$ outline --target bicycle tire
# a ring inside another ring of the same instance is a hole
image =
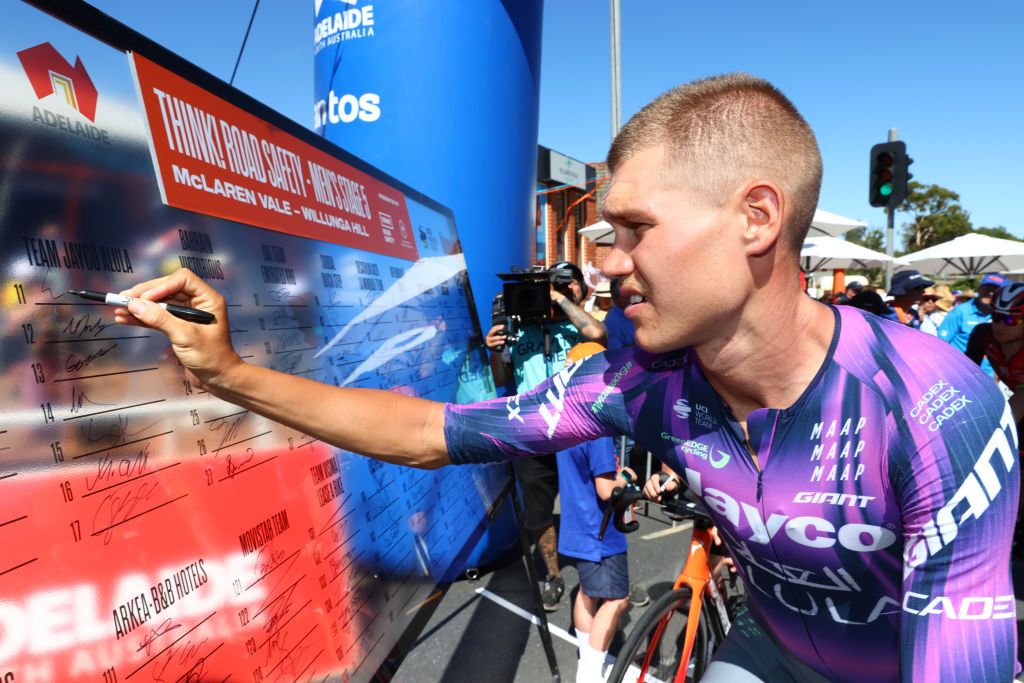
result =
[[[641,616],[625,641],[607,679],[608,683],[618,683],[635,680],[640,683],[652,676],[669,683],[673,680],[680,663],[691,592],[689,588],[680,588],[667,593],[654,602]],[[715,643],[708,643],[712,636],[708,614],[702,608],[691,657],[692,667],[687,676],[686,681],[698,681],[707,668]],[[650,668],[635,679],[627,675],[632,663],[642,670],[642,664],[651,648],[658,648],[653,654]],[[659,632],[663,619],[666,626]]]

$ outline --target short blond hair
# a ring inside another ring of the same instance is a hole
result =
[[[661,95],[633,116],[615,137],[608,155],[608,166],[612,173],[627,159],[640,150],[663,143],[675,170],[681,171],[692,188],[713,204],[725,200],[725,192],[734,191],[737,183],[759,176],[777,182],[788,199],[789,215],[784,228],[784,242],[798,255],[811,224],[818,201],[822,175],[822,161],[814,133],[789,99],[766,80],[740,73],[707,78],[679,86]]]

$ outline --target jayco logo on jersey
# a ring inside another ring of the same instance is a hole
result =
[[[675,414],[681,419],[688,419],[692,410],[687,400],[681,398],[676,401],[673,407]]]
[[[561,418],[565,405],[565,394],[567,390],[569,380],[583,364],[583,359],[568,367],[563,369],[552,378],[552,387],[548,389],[545,395],[547,401],[539,407],[539,411],[548,426],[547,435],[550,440]]]
[[[774,513],[764,520],[758,507],[739,501],[723,491],[711,487],[703,488],[700,472],[684,467],[684,474],[691,491],[703,499],[706,506],[729,522],[733,530],[738,533],[742,520],[750,532],[743,541],[768,545],[783,528],[787,537],[797,544],[812,548],[830,548],[836,545],[855,552],[871,552],[886,549],[898,540],[894,532],[881,526],[851,522],[837,528],[827,519],[811,516],[790,517],[779,513]]]

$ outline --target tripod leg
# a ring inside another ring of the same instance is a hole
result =
[[[552,681],[560,682],[560,675],[551,637],[546,613],[543,608],[538,579],[534,566],[532,549],[520,503],[517,488],[514,484],[511,488],[511,498],[516,519],[519,530],[520,542],[523,552],[529,581],[533,594],[535,605],[535,612],[539,619],[538,628],[552,676]],[[510,473],[515,482],[516,473],[514,465],[509,463]]]

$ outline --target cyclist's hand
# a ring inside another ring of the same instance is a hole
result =
[[[662,492],[670,492],[674,491],[678,488],[679,484],[675,477],[669,477],[665,482],[664,487],[662,486],[660,473],[652,476],[645,484],[643,491],[644,497],[651,501],[661,502]]]
[[[634,470],[627,466],[622,468],[619,472],[619,476],[622,478],[626,485],[632,484],[639,479]]]
[[[506,343],[505,326],[500,324],[498,325],[494,325],[488,332],[485,338],[485,343],[487,347],[493,351]]]
[[[711,527],[709,530],[714,546],[719,546],[724,544],[718,532],[717,527]],[[737,570],[731,557],[727,555],[722,558],[721,563],[729,567],[729,571],[736,574]]]

